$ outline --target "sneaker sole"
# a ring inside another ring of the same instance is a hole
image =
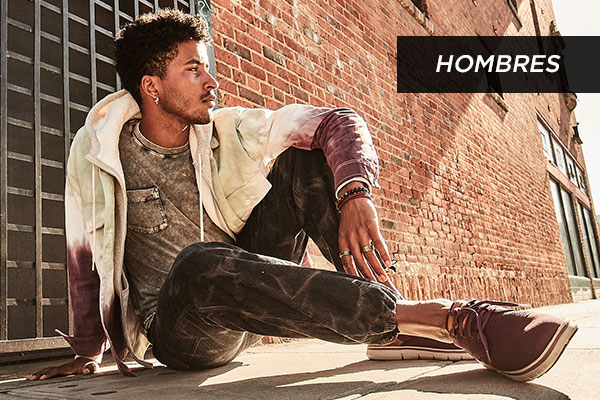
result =
[[[398,360],[430,360],[449,361],[472,360],[472,356],[465,352],[460,350],[431,350],[430,348],[426,348],[414,346],[392,346],[388,345],[379,347],[379,346],[370,345],[367,350],[367,357],[371,360],[383,361]]]
[[[486,363],[481,363],[487,368],[498,372],[513,380],[523,382],[535,379],[541,376],[553,367],[566,348],[574,334],[578,331],[578,326],[572,321],[565,321],[557,330],[550,342],[540,356],[534,361],[527,366],[519,370],[513,371],[505,371],[494,368]]]

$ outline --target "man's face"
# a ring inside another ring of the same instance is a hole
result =
[[[190,40],[179,44],[177,56],[168,64],[164,77],[160,80],[159,95],[159,105],[163,111],[181,120],[186,124],[206,124],[212,120],[212,110],[215,105],[214,101],[216,97],[213,91],[218,87],[218,83],[208,71],[209,67],[207,48],[205,43]]]

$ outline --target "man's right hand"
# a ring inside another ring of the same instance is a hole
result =
[[[80,357],[66,363],[53,367],[46,367],[26,377],[26,380],[43,380],[55,377],[70,375],[87,375],[95,373],[99,366],[98,363],[91,359],[83,357]]]

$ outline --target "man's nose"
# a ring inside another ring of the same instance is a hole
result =
[[[205,89],[208,91],[212,90],[217,89],[219,85],[217,80],[211,75],[213,74],[207,73],[208,77],[206,82],[205,85]]]

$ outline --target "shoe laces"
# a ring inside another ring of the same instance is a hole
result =
[[[477,338],[482,342],[487,358],[487,362],[491,364],[491,358],[489,350],[488,341],[486,336],[484,330],[490,318],[494,311],[499,311],[494,308],[498,306],[505,307],[518,307],[523,305],[517,303],[491,300],[477,300],[473,299],[463,305],[452,309],[449,314],[455,317],[454,323],[449,332],[452,336],[472,339],[474,332],[478,334]],[[473,320],[475,323],[476,329],[473,328]]]

